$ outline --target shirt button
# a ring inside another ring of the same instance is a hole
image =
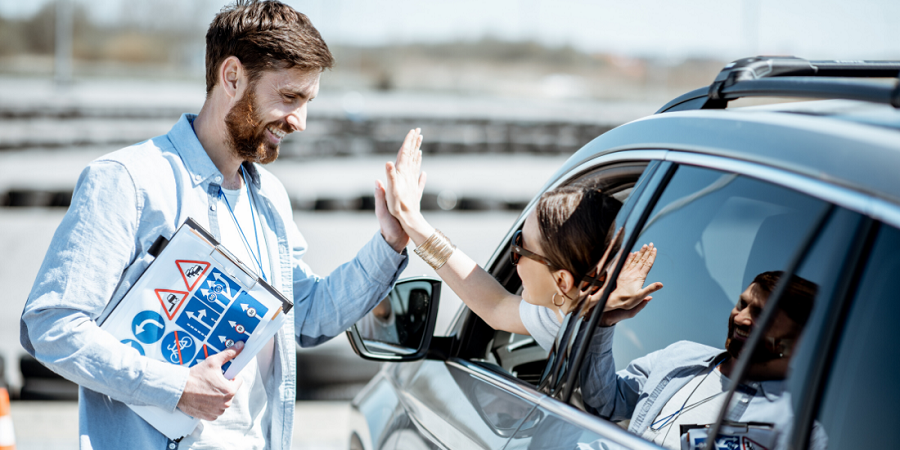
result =
[[[215,211],[216,210],[216,206],[217,205],[213,204],[209,206],[211,211]]]
[[[220,182],[222,178],[220,178],[222,177],[217,175],[216,177],[215,175],[215,180],[216,182]]]
[[[176,448],[176,444],[170,442],[168,446],[168,447],[170,450],[174,450]]]

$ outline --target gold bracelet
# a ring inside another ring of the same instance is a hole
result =
[[[456,248],[445,235],[435,228],[434,233],[419,246],[415,248],[414,252],[435,270],[440,269],[448,260]]]

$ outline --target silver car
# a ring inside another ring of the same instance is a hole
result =
[[[617,370],[625,369],[631,361],[684,340],[723,349],[728,334],[729,316],[744,289],[761,273],[772,272],[807,280],[817,286],[811,311],[791,355],[784,390],[791,400],[769,444],[738,448],[894,448],[893,424],[900,423],[900,382],[900,347],[895,342],[900,306],[895,289],[900,274],[900,91],[898,62],[843,62],[761,57],[739,60],[725,67],[711,85],[676,98],[654,115],[629,123],[601,135],[574,154],[545,185],[543,190],[574,183],[591,183],[623,201],[615,226],[623,229],[623,249],[631,252],[652,241],[660,251],[648,279],[665,285],[638,315],[616,325],[611,348]],[[583,400],[584,368],[592,362],[591,345],[610,285],[598,307],[565,320],[551,352],[544,351],[531,337],[494,330],[463,305],[445,336],[433,336],[441,288],[439,279],[420,278],[401,281],[387,301],[393,326],[379,326],[374,312],[347,333],[355,349],[363,358],[385,361],[380,371],[354,400],[348,446],[353,449],[554,449],[661,448],[628,429],[629,419],[612,421]],[[533,209],[539,195],[525,209],[484,268],[511,292],[519,292],[522,286],[509,255],[509,241]],[[742,384],[733,383],[714,423],[704,425],[710,436],[731,426],[727,419],[740,405],[740,391],[752,351],[742,351],[734,375]],[[765,327],[786,288],[780,280],[744,347],[755,350],[766,344]],[[757,96],[826,99],[727,109],[729,100]],[[608,269],[614,281],[622,265],[622,258]],[[730,445],[716,440],[718,449]]]

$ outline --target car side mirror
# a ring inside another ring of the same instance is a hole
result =
[[[441,280],[429,277],[415,277],[399,281],[385,299],[347,331],[348,338],[354,351],[364,359],[380,361],[408,361],[424,359],[427,354],[435,327],[440,297]]]

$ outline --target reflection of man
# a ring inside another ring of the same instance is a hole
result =
[[[741,295],[730,316],[725,351],[689,341],[681,341],[631,362],[627,368],[615,373],[612,352],[612,338],[616,319],[601,318],[602,324],[591,342],[590,357],[582,372],[582,399],[599,415],[615,421],[630,419],[629,430],[667,448],[681,449],[681,425],[708,425],[715,421],[730,383],[730,378],[742,349],[782,272],[768,272],[758,275]],[[757,422],[773,424],[773,430],[761,429],[762,437],[773,443],[791,420],[790,398],[785,393],[784,381],[792,351],[809,316],[817,289],[816,285],[799,277],[793,277],[765,338],[765,344],[753,353],[746,379],[739,388],[726,419],[742,423]]]
[[[168,134],[107,155],[91,163],[80,176],[70,207],[54,237],[22,315],[21,342],[28,351],[49,368],[80,385],[80,447],[102,449],[162,449],[191,448],[290,449],[295,399],[295,340],[305,347],[320,344],[348,328],[387,294],[405,264],[408,237],[385,208],[383,187],[376,190],[376,213],[381,229],[352,260],[324,279],[314,275],[301,259],[308,246],[294,223],[289,199],[280,181],[258,164],[275,161],[284,135],[305,129],[308,103],[318,94],[320,73],[334,63],[328,48],[307,17],[280,3],[241,1],[217,14],[207,33],[207,97],[199,115],[184,114]],[[149,248],[159,235],[170,236],[189,216],[211,231],[230,251],[295,302],[288,322],[234,381],[223,378],[221,366],[241,350],[240,343],[191,367],[169,364],[147,358],[99,328],[94,321],[110,301],[117,301],[150,263]],[[181,411],[204,420],[195,432],[179,443],[168,440],[126,407],[125,403]],[[420,141],[411,131],[402,151],[416,151]]]

